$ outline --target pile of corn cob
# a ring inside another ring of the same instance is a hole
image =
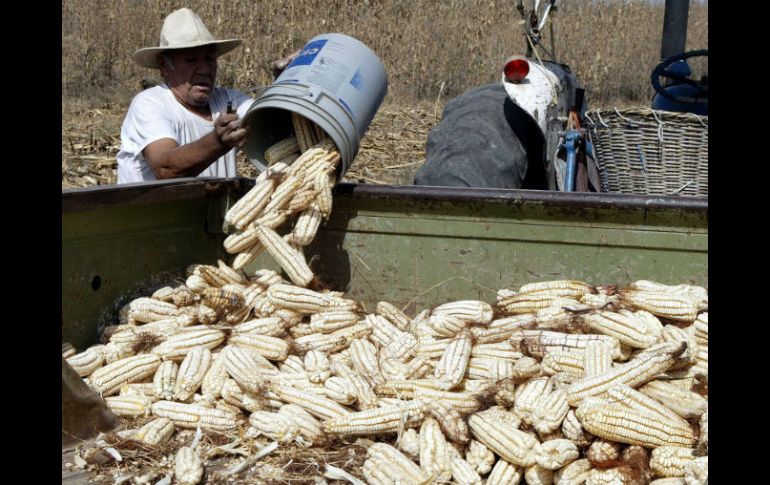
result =
[[[370,447],[362,473],[370,484],[446,482],[495,484],[516,483],[523,477],[527,483],[650,483],[703,483],[707,474],[708,312],[705,290],[689,286],[671,287],[640,280],[618,292],[570,280],[526,285],[515,291],[500,289],[495,307],[483,301],[452,301],[409,318],[388,302],[379,302],[374,313],[362,313],[359,305],[336,292],[318,292],[289,283],[270,270],[261,270],[249,277],[220,261],[218,266],[191,266],[187,286],[161,288],[150,297],[133,300],[122,314],[125,322],[108,329],[109,342],[68,357],[69,363],[101,393],[113,411],[128,418],[155,416],[146,426],[124,432],[122,436],[153,446],[165,442],[177,428],[200,428],[226,433],[265,436],[282,444],[323,445],[333,436],[381,436],[387,439]]]
[[[706,483],[708,467],[707,406],[708,344],[707,292],[701,287],[638,281],[623,289],[574,281],[552,281],[499,290],[495,304],[473,300],[448,302],[410,317],[388,302],[379,302],[372,313],[340,292],[309,289],[314,279],[299,248],[308,242],[299,220],[309,209],[324,214],[320,199],[335,165],[333,145],[307,145],[290,166],[271,168],[228,213],[228,221],[241,231],[224,243],[237,262],[189,266],[185,285],[163,288],[127,304],[120,312],[120,323],[104,330],[105,343],[76,354],[70,346],[62,350],[69,363],[129,426],[119,436],[149,446],[163,446],[177,430],[198,428],[236,438],[266,437],[282,445],[327,446],[338,438],[369,436],[379,441],[369,447],[362,474],[369,484],[447,483],[470,484],[569,484]],[[176,452],[175,482],[200,483],[205,463],[191,445]],[[247,276],[241,269],[265,248],[282,267],[290,281],[265,268]],[[290,234],[281,238],[270,225],[300,210],[301,215]],[[141,427],[131,427],[131,419],[152,419]]]

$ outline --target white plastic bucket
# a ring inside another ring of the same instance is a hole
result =
[[[346,172],[359,150],[360,141],[387,93],[387,75],[383,64],[374,52],[361,42],[349,36],[337,33],[315,36],[305,45],[300,54],[282,73],[254,102],[244,117],[244,123],[250,126],[249,135],[244,146],[246,155],[261,171],[266,167],[264,152],[269,147],[294,133],[290,113],[294,112],[318,124],[332,139],[340,150],[341,162],[337,172],[339,177]]]

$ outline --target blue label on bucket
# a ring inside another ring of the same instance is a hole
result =
[[[287,68],[289,67],[301,65],[310,65],[327,42],[329,39],[322,39],[308,43],[301,52],[292,62]]]
[[[350,84],[355,88],[360,91],[364,87],[363,84],[364,80],[360,70],[361,69],[357,70],[352,79],[350,80]]]

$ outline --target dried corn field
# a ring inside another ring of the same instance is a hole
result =
[[[424,144],[431,127],[436,123],[445,102],[472,87],[497,80],[503,61],[511,54],[523,52],[525,47],[515,2],[492,0],[415,1],[283,0],[256,3],[238,0],[227,2],[165,0],[152,2],[137,2],[126,0],[63,1],[62,7],[62,189],[114,182],[121,121],[132,95],[137,93],[143,80],[158,81],[157,73],[134,65],[129,55],[140,47],[155,45],[163,18],[174,9],[186,6],[198,12],[216,36],[244,38],[244,45],[221,59],[218,82],[241,89],[271,83],[268,63],[299,48],[313,36],[328,32],[342,32],[360,39],[381,57],[389,76],[389,95],[376,117],[345,180],[369,183],[409,183],[424,158]],[[594,2],[563,0],[555,17],[555,42],[557,59],[570,65],[587,89],[591,107],[608,106],[648,105],[652,94],[648,75],[658,62],[663,14],[662,2],[603,0]],[[707,48],[708,3],[691,1],[687,49]],[[241,162],[239,172],[247,176],[254,173],[249,164]],[[550,46],[549,33],[544,33],[545,45]]]

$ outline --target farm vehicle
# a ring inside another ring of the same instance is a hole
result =
[[[514,55],[506,61],[500,82],[471,89],[448,103],[441,121],[428,136],[426,147],[426,162],[416,174],[415,183],[421,185],[522,188],[541,190],[649,193],[666,193],[659,190],[660,180],[644,180],[634,185],[606,180],[618,172],[628,171],[628,167],[616,159],[633,164],[637,160],[661,167],[653,168],[649,178],[679,179],[681,166],[693,161],[675,160],[676,154],[650,161],[649,151],[667,150],[661,141],[628,141],[619,135],[623,127],[607,126],[604,121],[587,116],[586,94],[570,67],[555,61],[552,28],[550,50],[545,46],[542,37],[550,16],[556,11],[556,0],[536,1],[531,9],[526,9],[522,0],[517,0],[517,8],[521,15],[527,44],[526,55]],[[703,119],[665,113],[692,113],[706,118],[708,114],[708,76],[693,80],[687,60],[708,55],[707,50],[684,52],[688,16],[689,0],[666,0],[661,53],[662,62],[651,72],[651,83],[655,93],[651,111],[643,115],[654,125],[675,125],[683,120],[699,119],[702,129],[697,140],[684,139],[676,130],[664,140],[669,146],[691,142],[702,144],[700,151],[681,156],[706,158],[696,169],[707,169],[707,127]],[[698,191],[689,191],[688,195],[707,195],[707,181],[700,177]],[[609,147],[598,158],[591,135]]]

